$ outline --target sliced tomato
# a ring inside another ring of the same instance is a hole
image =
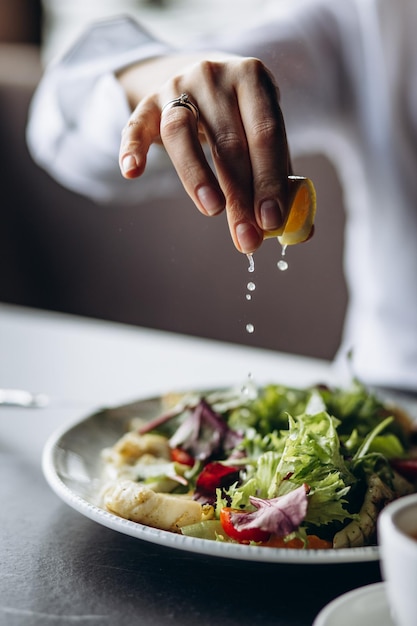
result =
[[[194,499],[201,503],[208,503],[213,504],[216,499],[216,489],[225,489],[231,485],[239,479],[240,468],[238,467],[225,465],[219,462],[213,462],[207,464],[203,469],[199,475],[196,482],[196,487],[194,495]]]
[[[270,537],[270,533],[259,528],[247,529],[243,529],[241,530],[237,529],[233,523],[232,518],[234,513],[242,514],[242,511],[228,507],[223,507],[220,512],[220,522],[225,533],[232,539],[240,543],[248,543],[253,542],[262,543],[267,541]]]
[[[189,453],[184,450],[180,448],[172,448],[171,451],[171,460],[178,463],[192,467],[194,466],[195,460]]]

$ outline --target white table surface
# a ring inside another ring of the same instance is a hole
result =
[[[18,388],[47,394],[50,399],[48,407],[39,409],[24,409],[0,405],[0,450],[22,452],[35,462],[39,461],[44,443],[54,430],[80,418],[97,408],[116,405],[170,391],[243,384],[250,373],[255,381],[299,385],[332,380],[334,376],[330,364],[324,361],[152,330],[0,304],[0,388]]]

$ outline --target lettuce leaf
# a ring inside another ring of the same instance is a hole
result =
[[[349,388],[329,388],[324,386],[317,388],[326,406],[326,410],[339,420],[338,432],[342,443],[350,437],[353,431],[356,431],[360,443],[382,420],[391,415],[390,411],[381,399],[371,392],[358,380],[354,380]],[[402,444],[405,443],[403,430],[398,421],[394,420],[387,426],[387,432],[394,434]]]
[[[340,450],[340,444],[337,432],[338,421],[326,412],[321,412],[315,415],[309,415],[305,414],[296,418],[290,418],[290,424],[289,435],[276,474],[274,489],[277,495],[288,490],[288,483],[308,484],[310,488],[308,513],[305,521],[315,525],[325,524],[336,521],[342,521],[351,516],[345,507],[347,503],[346,497],[351,487],[355,482],[355,478],[348,468]]]
[[[345,506],[347,502],[346,496],[356,480],[346,464],[341,453],[337,430],[338,420],[323,411],[314,415],[303,414],[296,417],[288,416],[289,426],[282,450],[270,450],[260,455],[255,470],[246,482],[228,492],[232,507],[249,507],[253,498],[273,499],[288,494],[306,483],[309,488],[306,522],[315,525],[326,524],[352,517]]]
[[[257,397],[248,405],[237,408],[231,412],[228,422],[230,427],[239,430],[246,430],[251,427],[263,436],[267,435],[273,431],[278,431],[282,429],[286,429],[288,424],[288,414],[297,415],[304,412],[307,403],[311,393],[311,389],[298,389],[276,384],[271,384],[259,389]]]

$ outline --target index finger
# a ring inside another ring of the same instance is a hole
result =
[[[198,126],[199,118],[199,109],[193,98],[184,93],[180,96],[169,100],[162,109],[160,130],[163,143],[166,150],[188,195],[192,198],[198,209],[205,215],[215,215],[221,212],[225,207],[225,199],[217,179],[208,163],[200,140],[202,128]]]
[[[119,164],[122,174],[126,178],[135,178],[139,176],[144,172],[146,165],[147,154],[152,143],[160,142],[159,124],[160,120],[160,109],[153,99],[147,99],[140,102],[133,112],[122,132],[122,136],[119,153]]]

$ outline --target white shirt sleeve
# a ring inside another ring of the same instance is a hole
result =
[[[129,118],[130,110],[125,94],[113,73],[134,62],[169,53],[172,47],[159,41],[130,17],[119,17],[94,23],[65,55],[47,69],[32,101],[27,130],[27,144],[34,160],[64,186],[99,202],[130,201],[158,196],[172,190],[173,174],[167,166],[168,158],[162,147],[154,145],[149,152],[146,171],[138,180],[126,181],[121,175],[118,164],[121,131]],[[306,146],[305,133],[308,127],[317,127],[317,115],[324,116],[326,125],[330,124],[333,113],[330,109],[338,103],[332,87],[338,82],[333,80],[338,62],[331,41],[335,30],[331,14],[326,13],[327,0],[308,0],[308,11],[302,0],[298,0],[285,12],[278,11],[258,28],[205,41],[193,47],[225,50],[262,58],[275,74],[281,88],[285,117],[292,136],[293,147],[299,134],[303,134],[302,146]]]
[[[281,2],[269,7],[269,11],[263,15],[263,21],[243,31],[230,33],[228,37],[222,37],[217,43],[219,49],[242,55],[260,58],[271,71],[280,90],[280,101],[290,142],[290,148],[293,154],[315,151],[323,143],[319,136],[324,130],[327,134],[340,125],[352,85],[348,57],[353,55],[348,49],[357,38],[356,14],[352,0],[345,0],[341,3],[330,0],[293,0],[289,2]]]
[[[121,132],[130,114],[130,109],[125,95],[113,72],[135,62],[166,54],[171,50],[169,46],[156,40],[138,24],[127,16],[95,23],[62,58],[47,69],[36,91],[31,104],[27,129],[27,143],[33,159],[64,186],[100,202],[106,202],[122,198],[127,201],[137,196],[137,186],[133,180],[128,185],[121,175],[118,165],[118,156]],[[156,146],[151,151],[149,158],[154,167],[149,168],[155,174],[165,163],[164,151]],[[147,187],[154,187],[151,181],[141,180],[141,190],[145,192]]]

